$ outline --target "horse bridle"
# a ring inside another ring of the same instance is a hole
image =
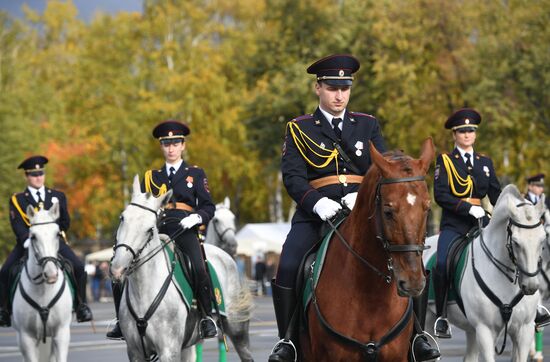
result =
[[[41,268],[43,270],[47,262],[51,262],[55,264],[58,269],[62,269],[62,261],[57,257],[48,256],[44,257],[40,257],[40,254],[33,240],[35,236],[32,236],[30,242],[32,248],[36,259],[38,264]],[[29,273],[28,268],[25,262],[25,272],[27,276],[31,283],[38,285],[44,283],[46,279],[43,272],[35,277],[32,277]],[[30,225],[29,229],[35,226],[51,224],[57,224],[57,221],[48,221],[46,222],[42,222],[34,223]],[[57,235],[61,240],[62,236],[60,231]],[[35,282],[41,278],[42,278],[39,282]]]
[[[419,253],[429,248],[423,242],[421,245],[415,244],[408,244],[402,245],[392,244],[386,237],[382,220],[382,205],[381,186],[387,184],[421,181],[425,181],[425,176],[410,176],[412,177],[396,178],[382,178],[377,184],[375,196],[375,212],[368,218],[370,219],[375,215],[377,215],[377,234],[376,238],[381,242],[384,249],[388,255],[387,266],[389,273],[387,274],[381,271],[362,256],[354,250],[337,228],[330,220],[326,220],[334,231],[338,238],[349,251],[360,261],[385,280],[388,284],[392,282],[393,260],[390,253],[397,252],[415,252]]]
[[[230,226],[221,232],[219,231],[217,226],[218,224],[216,217],[214,216],[213,220],[212,218],[213,228],[216,235],[220,241],[223,241],[223,238],[227,232],[231,231],[236,232],[235,228],[234,228]],[[223,208],[228,209],[227,207],[223,207]]]

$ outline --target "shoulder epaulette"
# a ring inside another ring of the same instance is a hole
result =
[[[376,119],[377,118],[372,115],[368,114],[359,112],[351,112],[350,110],[349,114],[352,116],[357,117],[357,116],[362,117],[360,116],[372,118]]]
[[[314,118],[313,114],[305,114],[307,115],[302,115],[291,120],[291,122],[295,122],[307,119],[311,119]]]
[[[481,157],[488,158],[489,158],[486,154],[482,153],[480,153],[476,152],[477,155]]]

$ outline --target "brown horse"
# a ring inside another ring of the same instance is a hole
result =
[[[413,327],[412,304],[411,297],[418,296],[422,291],[426,282],[422,260],[426,230],[427,215],[430,207],[430,196],[424,179],[436,152],[430,137],[423,142],[420,159],[414,159],[400,152],[392,152],[382,155],[370,143],[370,152],[373,163],[359,188],[357,201],[351,214],[334,235],[327,251],[325,261],[307,313],[309,333],[302,335],[301,341],[304,360],[311,361],[407,361]]]

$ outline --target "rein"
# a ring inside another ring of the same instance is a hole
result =
[[[510,259],[516,268],[515,270],[497,259],[490,251],[484,241],[483,236],[483,231],[480,218],[479,220],[480,236],[480,244],[483,251],[497,269],[512,283],[517,282],[520,273],[532,277],[536,276],[541,270],[542,262],[542,258],[539,259],[537,271],[533,273],[524,270],[518,263],[513,251],[512,240],[512,234],[511,225],[521,228],[528,229],[533,229],[541,225],[543,221],[541,218],[538,223],[531,225],[527,225],[519,223],[509,217],[507,228],[507,241],[506,246]],[[472,268],[476,281],[484,293],[499,309],[500,313],[505,325],[504,338],[500,351],[495,346],[495,351],[498,356],[502,354],[506,345],[508,325],[513,309],[524,297],[524,293],[520,290],[515,296],[509,304],[503,303],[485,283],[475,266],[474,244],[473,241],[471,245],[472,255]],[[506,271],[515,272],[515,278],[510,278]],[[516,206],[518,207],[526,205],[526,203],[521,203]]]

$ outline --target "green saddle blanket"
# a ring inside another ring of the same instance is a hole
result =
[[[451,301],[456,302],[460,296],[460,292],[459,288],[464,274],[467,258],[469,251],[469,246],[471,245],[471,241],[466,244],[466,245],[460,252],[460,256],[452,274],[452,282],[448,289],[447,300],[449,302]],[[426,269],[431,271],[431,275],[434,275],[435,266],[436,262],[436,252],[429,258]],[[435,292],[433,278],[430,278],[429,290],[428,295],[428,301],[435,301]]]
[[[312,298],[313,291],[316,287],[323,268],[328,248],[331,240],[335,230],[330,229],[326,234],[322,240],[316,254],[314,263],[312,265],[312,270],[308,267],[308,271],[305,276],[305,283],[303,289],[302,302],[302,306],[304,311],[304,315],[307,315],[306,311]],[[345,219],[341,219],[335,226],[337,229]]]
[[[187,278],[187,277],[180,262],[176,262],[174,273],[172,279],[180,295],[188,310],[192,308],[193,304],[194,294],[193,289]],[[212,282],[213,292],[221,315],[226,316],[224,296],[223,295],[221,285],[216,271],[209,261],[207,261],[210,277]],[[169,261],[173,263],[175,256],[174,251],[167,245],[163,249]],[[215,313],[217,309],[212,301],[212,312]]]

